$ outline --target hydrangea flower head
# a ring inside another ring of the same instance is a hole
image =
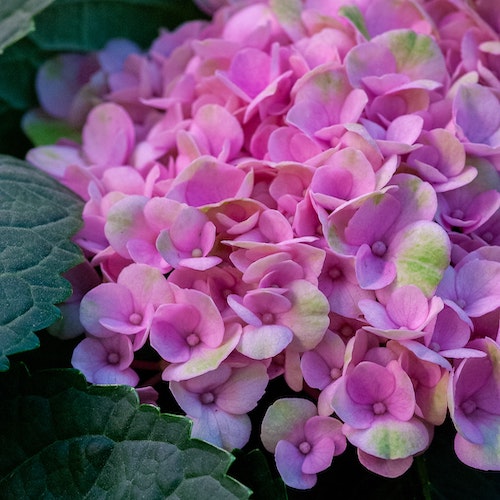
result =
[[[297,397],[277,397],[264,414],[261,436],[287,486],[307,490],[350,442],[366,469],[389,478],[403,474],[431,442],[434,427],[443,423],[448,409],[457,431],[454,448],[461,461],[481,469],[499,470],[498,358],[500,289],[500,74],[499,25],[493,0],[480,2],[391,0],[293,1],[197,0],[198,5],[213,16],[211,20],[189,22],[171,31],[165,29],[145,52],[127,40],[113,40],[97,53],[61,55],[43,65],[36,82],[42,108],[27,115],[24,128],[33,135],[50,120],[58,120],[70,136],[32,149],[27,159],[84,199],[83,226],[74,239],[95,271],[89,284],[77,277],[70,308],[77,308],[85,337],[75,349],[72,362],[93,383],[150,384],[133,371],[147,352],[155,357],[155,370],[193,423],[193,434],[229,450],[246,445],[252,430],[253,409],[269,400],[263,396],[271,379],[280,378]]]

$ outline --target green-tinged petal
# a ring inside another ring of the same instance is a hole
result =
[[[391,243],[389,249],[390,255],[394,260],[397,269],[396,286],[414,285],[420,288],[427,297],[431,297],[442,278],[444,271],[449,266],[450,252],[450,243],[446,232],[436,223],[428,221],[418,221],[399,231]]]
[[[284,398],[278,400],[272,405],[268,409],[263,419],[261,433],[261,438],[264,448],[273,453],[279,440],[290,439],[298,429],[302,429],[303,424],[310,418],[317,414],[316,406],[309,400],[298,398]]]
[[[305,351],[314,348],[322,339],[329,324],[329,303],[326,297],[311,283],[305,280],[297,280],[288,285],[289,291],[286,295],[292,303],[292,308],[280,317],[280,323],[286,326],[292,330],[295,335],[290,347],[298,351]]]
[[[347,427],[346,436],[350,442],[365,452],[376,457],[387,459],[398,459],[405,458],[420,452],[427,448],[430,443],[431,437],[428,427],[423,422],[416,418],[406,421],[401,421],[389,416],[376,419],[368,429],[357,430],[351,427]]]
[[[235,323],[228,327],[224,341],[220,346],[215,349],[200,345],[193,353],[190,359],[183,363],[174,363],[170,365],[163,371],[162,378],[165,380],[171,380],[178,381],[190,379],[216,369],[229,355],[235,348],[239,341],[241,334],[241,325]]]

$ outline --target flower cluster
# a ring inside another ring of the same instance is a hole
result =
[[[172,32],[162,32],[145,53],[127,40],[114,40],[96,54],[63,54],[41,66],[36,85],[42,107],[24,118],[27,133],[56,120],[81,133],[81,143],[66,139],[30,150],[27,159],[84,198],[83,229],[74,238],[90,261],[72,279],[84,289],[72,302],[80,303],[79,320],[85,337],[74,350],[73,363],[93,383],[139,384],[133,365],[135,353],[148,344],[162,360],[162,375],[179,405],[194,422],[193,435],[228,449],[245,446],[252,428],[248,413],[257,406],[271,378],[282,377],[298,397],[278,399],[266,412],[261,431],[263,446],[275,454],[277,467],[288,486],[308,489],[349,442],[357,448],[360,462],[370,470],[387,477],[401,476],[430,444],[434,427],[442,424],[449,412],[457,431],[455,449],[462,462],[483,470],[500,470],[500,175],[500,19],[492,3],[455,0],[300,0],[198,2],[214,15],[211,21],[188,22]],[[95,268],[104,281],[96,286]]]

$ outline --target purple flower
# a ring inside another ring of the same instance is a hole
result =
[[[341,430],[342,424],[335,418],[317,415],[315,405],[307,400],[295,398],[278,399],[267,411],[262,422],[261,438],[267,450],[275,453],[276,464],[282,478],[287,485],[299,489],[307,489],[313,487],[317,479],[316,474],[330,467],[333,457],[345,451],[346,441]]]
[[[464,359],[457,367],[450,381],[449,396],[450,413],[458,433],[455,439],[455,450],[460,460],[472,467],[483,470],[500,470],[498,459],[500,452],[500,348],[496,342],[489,338],[474,340],[469,346],[487,353],[485,357]]]
[[[170,363],[164,370],[163,375],[164,380],[185,380],[202,374],[215,369],[227,358],[238,342],[241,334],[241,325],[234,323],[225,325],[220,313],[212,299],[208,295],[193,289],[182,289],[172,284],[173,301],[159,306],[154,315],[151,326],[150,341],[151,345],[160,355],[164,359]]]
[[[99,384],[123,384],[134,386],[138,383],[139,379],[138,375],[130,368],[133,358],[133,353],[132,344],[129,337],[115,333],[112,337],[98,338],[88,337],[82,340],[76,347],[73,353],[71,361],[73,367],[81,371],[85,376],[88,382]]]
[[[252,410],[263,395],[268,382],[268,378],[265,364],[258,362],[254,362],[242,367],[231,367],[231,362],[225,362],[213,371],[179,382],[170,381],[170,388],[177,402],[186,413],[193,421],[192,437],[199,438],[226,449],[230,451],[235,448],[242,448],[247,442],[250,436],[251,424],[247,413]]]

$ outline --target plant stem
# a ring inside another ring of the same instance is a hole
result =
[[[425,456],[421,455],[415,458],[415,460],[417,467],[418,474],[422,488],[422,493],[425,500],[432,500],[431,485],[428,473]]]

